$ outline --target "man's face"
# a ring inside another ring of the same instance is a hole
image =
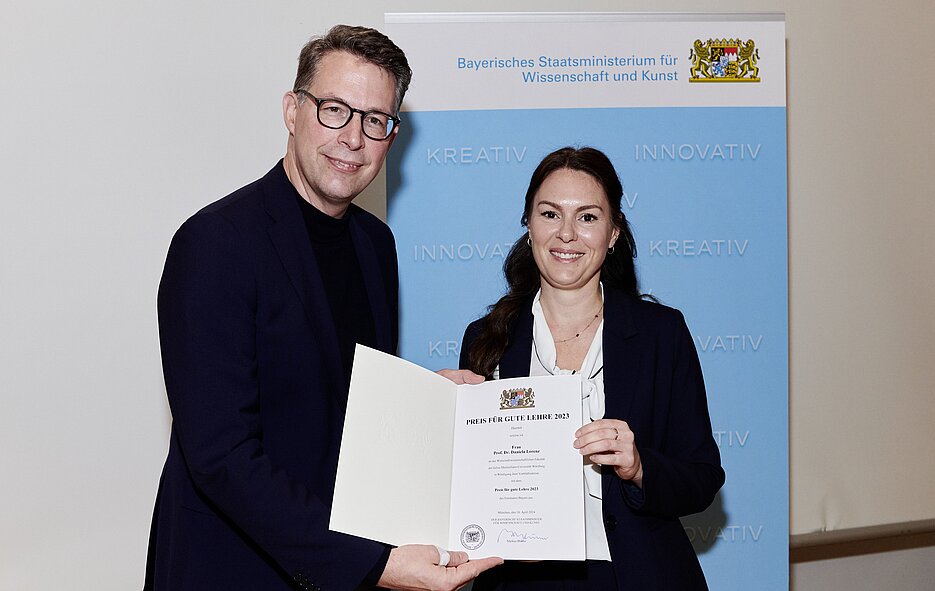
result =
[[[291,92],[285,95],[283,104],[285,122],[290,134],[285,161],[286,174],[302,196],[321,211],[334,217],[341,217],[353,199],[369,185],[378,173],[395,136],[395,131],[385,142],[368,138],[362,132],[360,114],[354,113],[350,122],[342,129],[330,129],[318,123],[316,102],[307,97],[299,103],[300,97]],[[320,99],[337,99],[359,110],[395,113],[395,80],[389,72],[344,51],[334,51],[322,58],[308,92]]]

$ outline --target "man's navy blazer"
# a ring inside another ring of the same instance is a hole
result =
[[[651,590],[694,590],[707,588],[698,560],[678,518],[708,508],[724,481],[719,452],[712,433],[700,363],[690,334],[680,311],[651,302],[633,298],[605,285],[603,345],[605,404],[605,417],[625,420],[633,431],[643,467],[643,490],[618,478],[611,468],[603,467],[603,516],[613,566],[620,589]],[[510,329],[511,340],[499,363],[499,378],[529,376],[532,347],[533,319],[530,299]],[[467,368],[467,354],[479,333],[482,319],[467,327],[462,345],[461,367]],[[495,569],[481,577],[489,580],[504,574]],[[509,587],[536,589],[535,581],[526,586]],[[533,564],[521,567],[533,572],[537,567]],[[474,588],[486,588],[480,578]]]
[[[347,590],[355,588],[386,552],[384,545],[327,530],[348,389],[328,300],[295,193],[280,162],[266,176],[198,212],[183,224],[172,240],[158,294],[159,327],[165,383],[173,419],[168,456],[160,482],[150,542],[145,588],[177,591],[287,589]],[[390,229],[376,218],[353,204],[346,213],[374,319],[378,349],[394,354],[397,343],[398,278],[395,245]]]

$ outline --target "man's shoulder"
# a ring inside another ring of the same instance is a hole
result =
[[[275,185],[269,178],[277,172],[275,168],[262,177],[203,207],[183,222],[173,237],[173,243],[199,245],[206,243],[223,243],[231,247],[242,244],[247,236],[255,234],[264,227],[268,216],[264,213],[266,196]]]
[[[354,222],[358,224],[366,233],[380,239],[395,242],[392,232],[386,223],[373,214],[352,203],[349,207],[347,214],[353,217]]]
[[[258,204],[263,193],[262,188],[263,179],[261,178],[205,206],[194,215],[205,213],[233,213],[245,208],[255,207]]]
[[[253,214],[262,207],[264,196],[271,192],[276,192],[277,182],[277,177],[286,175],[281,169],[281,162],[262,177],[205,206],[192,217],[202,214],[218,213],[225,216],[235,216],[247,213]]]

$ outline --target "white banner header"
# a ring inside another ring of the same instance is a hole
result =
[[[415,75],[403,111],[689,106],[693,107],[722,106],[773,107],[786,105],[784,27],[783,15],[736,15],[707,15],[675,14],[662,16],[668,22],[659,22],[660,15],[620,13],[462,14],[386,14],[393,40],[406,52]],[[587,21],[592,35],[587,38],[567,34],[569,24]],[[480,45],[475,37],[478,18],[484,19],[491,34]],[[443,80],[444,84],[421,82]]]

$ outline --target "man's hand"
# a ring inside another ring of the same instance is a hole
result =
[[[378,583],[379,587],[408,591],[453,591],[468,583],[486,570],[503,563],[502,559],[497,557],[469,560],[466,552],[450,551],[448,567],[439,566],[440,555],[435,546],[427,545],[404,545],[391,550],[385,569]]]
[[[460,385],[465,384],[479,384],[485,381],[485,378],[469,370],[442,369],[435,372],[440,375],[447,378],[456,384]]]

